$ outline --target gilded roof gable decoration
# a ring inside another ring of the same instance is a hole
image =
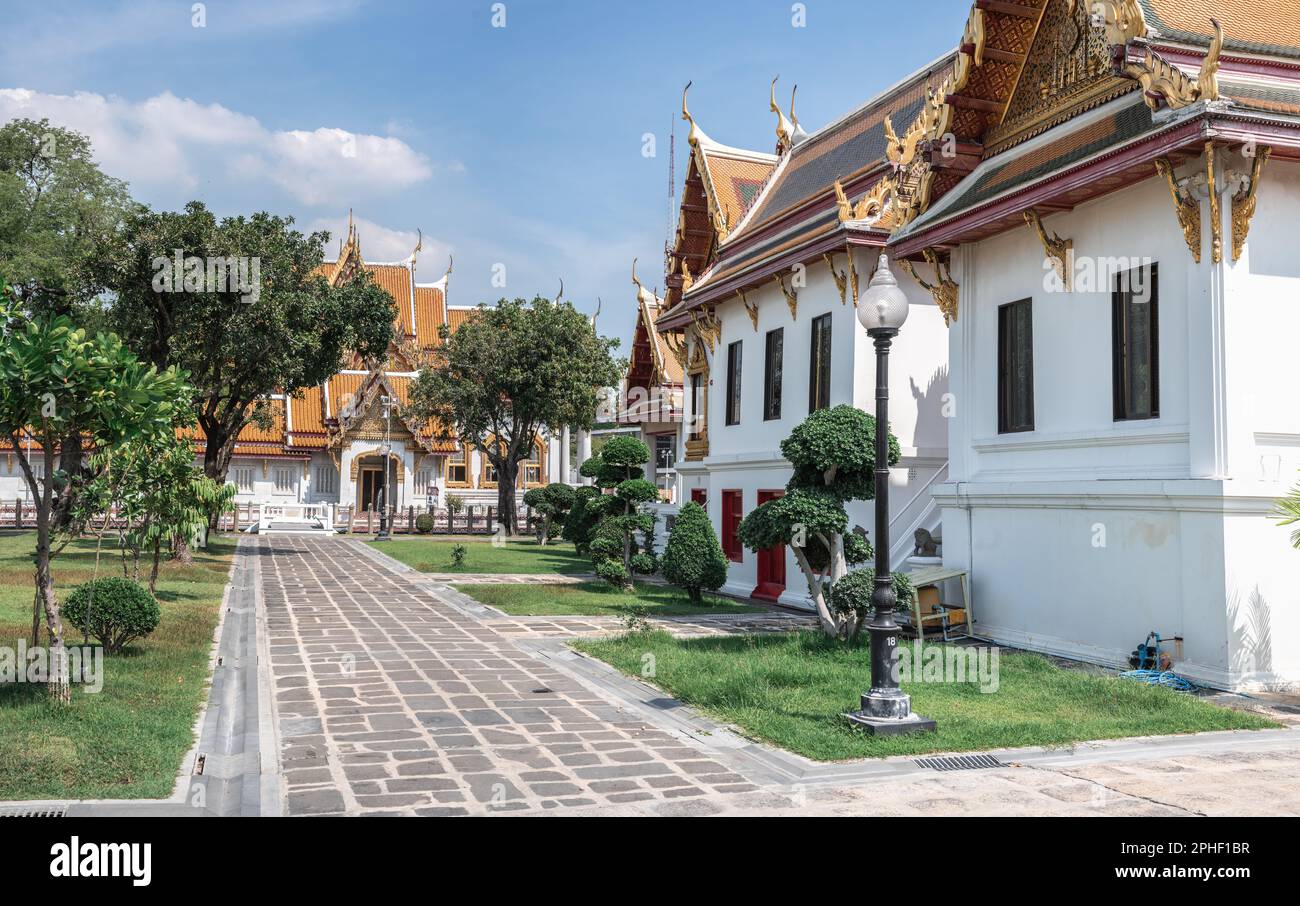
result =
[[[776,115],[777,119],[775,130],[776,136],[776,155],[782,155],[792,147],[792,137],[794,129],[790,121],[778,106],[775,95],[775,86],[779,78],[779,74],[771,81],[770,98],[770,111]]]
[[[1125,68],[1126,74],[1140,82],[1148,108],[1158,110],[1162,101],[1171,109],[1181,109],[1201,100],[1216,101],[1220,99],[1218,76],[1221,52],[1224,40],[1224,31],[1218,20],[1211,18],[1214,35],[1197,77],[1193,79],[1177,67],[1169,63],[1150,47],[1146,48],[1144,56],[1140,62],[1128,64]]]
[[[1136,38],[1143,37],[1148,33],[1144,15],[1138,0],[1094,0],[1088,4],[1091,22],[1094,26],[1099,25],[1103,28],[1107,45],[1124,45]],[[1072,16],[1080,0],[1069,0],[1069,12]]]
[[[1001,116],[995,120],[985,140],[991,154],[1039,134],[1055,125],[1133,89],[1132,82],[1115,74],[1112,65],[1112,45],[1116,43],[1111,37],[1112,29],[1106,26],[1107,4],[1047,0],[1029,46],[1029,51]],[[1110,15],[1125,16],[1122,4],[1111,4]]]

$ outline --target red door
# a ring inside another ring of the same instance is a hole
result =
[[[743,516],[743,499],[741,490],[722,490],[721,536],[721,545],[726,556],[733,562],[739,563],[743,561],[743,549],[738,536],[738,528]]]
[[[758,551],[757,560],[758,585],[752,593],[753,598],[775,601],[786,588],[786,558],[784,544]],[[758,506],[783,496],[783,491],[760,491],[757,496]]]
[[[703,507],[707,508],[707,490],[703,488],[693,488],[691,491],[691,501]]]

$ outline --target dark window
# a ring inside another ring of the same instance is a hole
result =
[[[1028,299],[999,306],[998,375],[999,433],[1030,431],[1034,428],[1032,323],[1032,302]]]
[[[813,319],[812,326],[810,361],[809,410],[814,411],[828,407],[830,403],[831,351],[831,315],[827,314]]]
[[[726,425],[736,425],[740,422],[742,349],[742,342],[738,341],[730,344],[728,348],[727,371],[727,388]]]
[[[764,387],[764,420],[780,419],[781,413],[783,339],[783,328],[769,331],[766,336]]]
[[[743,562],[743,549],[738,534],[738,529],[743,517],[742,490],[722,490],[722,545],[727,558],[734,562]]]
[[[1113,297],[1113,383],[1114,417],[1116,421],[1155,418],[1159,416],[1158,297],[1158,266],[1154,263],[1147,267],[1138,268],[1117,275]]]
[[[704,397],[703,374],[697,373],[690,376],[691,406],[691,423],[689,436],[690,440],[698,440],[704,427],[704,414],[706,402]]]
[[[672,469],[675,462],[675,435],[669,434],[660,434],[655,436],[655,447],[656,469]]]

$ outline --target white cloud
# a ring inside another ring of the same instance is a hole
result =
[[[354,219],[363,258],[371,262],[392,262],[406,260],[420,239],[417,229],[405,230],[393,229],[363,218]],[[417,260],[417,283],[430,283],[439,279],[445,271],[449,255],[452,250],[450,245],[424,234],[423,246]],[[306,231],[327,230],[332,238],[326,249],[326,257],[332,259],[337,252],[339,240],[347,235],[347,220],[346,216],[316,218],[306,226]]]
[[[268,130],[255,118],[216,104],[204,104],[166,92],[141,102],[81,91],[68,96],[21,89],[0,89],[0,123],[16,117],[47,118],[53,123],[88,134],[102,169],[150,195],[161,194],[171,204],[181,203],[202,182],[272,183],[297,200],[311,205],[367,194],[399,191],[430,178],[434,167],[427,157],[398,138],[356,133],[337,128],[282,131]]]

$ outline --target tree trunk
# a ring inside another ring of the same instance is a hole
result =
[[[75,427],[59,441],[58,467],[67,477],[68,484],[64,488],[64,492],[55,500],[51,520],[52,528],[59,530],[67,530],[71,525],[71,505],[74,495],[68,492],[72,482],[76,480],[81,470],[83,454],[83,442],[81,432]]]
[[[547,514],[543,516],[541,535],[539,541],[540,545],[544,546],[548,543],[551,524],[551,516]]]
[[[816,608],[817,614],[823,631],[826,636],[833,639],[838,637],[840,633],[840,625],[830,610],[825,598],[824,588],[820,575],[812,569],[804,553],[802,548],[792,545],[791,548],[808,584],[810,595]]]
[[[50,641],[49,660],[48,692],[54,700],[63,703],[70,702],[70,689],[67,672],[68,664],[58,603],[54,593],[51,565],[50,524],[50,514],[47,509],[38,510],[37,559],[35,575],[35,585],[42,604]]]
[[[203,471],[206,476],[221,484],[225,484],[238,432],[230,433],[219,427],[203,425],[207,442],[204,454]],[[215,511],[210,514],[208,523],[210,532],[219,530],[220,512]]]
[[[169,556],[169,560],[178,562],[184,565],[191,565],[193,562],[193,554],[187,538],[180,534],[172,534]]]
[[[161,538],[154,541],[152,556],[152,564],[148,587],[151,595],[155,594],[159,571],[161,556]]]
[[[498,488],[497,522],[500,527],[497,532],[509,537],[515,536],[517,517],[515,487],[518,474],[518,462],[510,461],[506,457],[492,463],[497,470]]]

